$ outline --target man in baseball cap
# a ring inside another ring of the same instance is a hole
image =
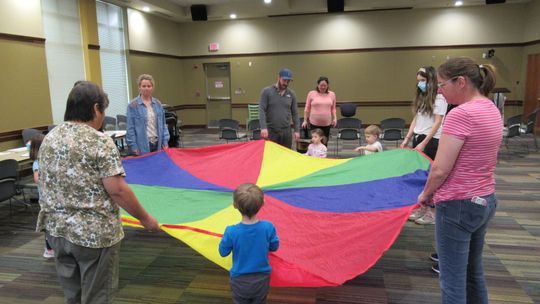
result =
[[[293,134],[291,134],[291,119],[294,127],[294,140],[296,141],[300,138],[299,131],[299,121],[296,97],[294,91],[288,88],[289,84],[293,78],[291,70],[287,68],[282,68],[278,74],[277,83],[269,86],[262,90],[259,102],[259,118],[261,129],[261,137],[268,139],[288,148],[291,148]]]
[[[291,70],[287,68],[282,68],[279,72],[279,77],[280,77],[286,80],[292,80],[293,78]]]

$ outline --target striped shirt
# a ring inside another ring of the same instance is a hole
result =
[[[500,112],[490,99],[479,99],[467,102],[455,108],[446,116],[442,132],[443,135],[448,135],[464,141],[463,145],[452,169],[445,181],[435,193],[433,201],[438,202],[443,201],[465,199],[494,193],[495,189],[494,171],[496,166],[498,150],[502,141],[502,121]]]

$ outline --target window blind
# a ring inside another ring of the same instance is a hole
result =
[[[79,13],[78,1],[70,0],[42,0],[42,19],[45,38],[45,48],[49,85],[53,122],[54,124],[58,124],[64,121],[64,116],[68,94],[76,81],[85,79],[80,22]]]
[[[100,53],[101,68],[103,89],[108,95],[110,103],[105,115],[114,117],[118,114],[125,115],[127,104],[129,101],[129,96],[125,34],[123,11],[120,7],[112,4],[97,1],[96,4]]]

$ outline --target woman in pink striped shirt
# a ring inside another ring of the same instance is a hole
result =
[[[329,81],[327,77],[322,76],[317,81],[317,85],[316,90],[313,90],[308,93],[304,113],[304,120],[302,124],[302,128],[310,127],[310,130],[319,129],[323,131],[326,138],[329,139],[330,132],[330,128],[336,126],[336,96],[334,92],[329,90]],[[328,145],[327,141],[324,145]]]
[[[495,77],[494,68],[489,65],[478,65],[470,58],[461,57],[450,59],[438,68],[438,85],[448,103],[457,105],[445,118],[436,158],[433,164],[424,189],[417,201],[423,205],[436,204],[436,243],[439,262],[442,303],[488,303],[487,291],[482,264],[482,254],[487,225],[495,213],[496,205],[494,172],[497,160],[497,153],[502,140],[502,121],[500,113],[494,103],[486,97],[495,85]]]

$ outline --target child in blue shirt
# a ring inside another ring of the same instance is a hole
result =
[[[246,183],[241,185],[233,192],[233,205],[242,215],[242,222],[227,227],[219,245],[219,252],[222,257],[228,256],[233,251],[233,265],[230,271],[230,279],[233,303],[266,303],[266,299],[269,289],[271,267],[268,258],[269,251],[276,251],[279,246],[279,240],[274,226],[271,222],[257,219],[256,215],[264,203],[264,194],[256,184]]]

